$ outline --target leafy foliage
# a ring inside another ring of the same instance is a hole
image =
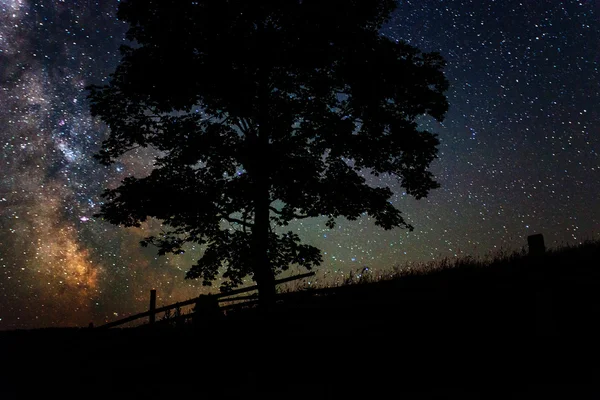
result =
[[[91,112],[110,126],[110,133],[96,157],[105,165],[137,147],[151,147],[158,152],[154,170],[146,178],[127,177],[119,188],[107,190],[100,216],[115,224],[138,226],[149,217],[158,218],[168,230],[141,243],[157,245],[160,253],[181,253],[184,244],[191,242],[207,246],[203,256],[189,271],[186,278],[201,278],[208,286],[224,266],[225,289],[239,285],[246,275],[275,274],[294,264],[310,269],[322,261],[318,248],[302,244],[295,233],[277,234],[270,227],[287,225],[293,219],[328,216],[327,226],[332,228],[340,215],[352,220],[368,213],[381,228],[410,227],[389,200],[393,192],[388,188],[371,188],[359,173],[366,169],[375,174],[393,174],[409,194],[421,199],[438,186],[428,168],[437,153],[438,139],[434,134],[417,129],[416,118],[425,114],[442,121],[448,106],[445,94],[449,85],[442,72],[445,62],[438,53],[423,53],[405,43],[392,41],[378,33],[397,5],[394,0],[279,0],[275,1],[211,0],[182,2],[177,0],[127,0],[120,3],[118,17],[131,25],[127,37],[134,44],[122,47],[122,60],[106,86],[90,86]]]

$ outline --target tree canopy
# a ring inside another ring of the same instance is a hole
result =
[[[278,233],[274,226],[285,226],[294,219],[327,216],[327,227],[333,227],[338,216],[354,220],[368,213],[381,228],[410,227],[389,200],[393,194],[389,187],[370,187],[362,172],[394,175],[409,194],[419,199],[438,186],[428,168],[437,155],[438,138],[432,133],[418,128],[417,118],[426,114],[441,121],[447,111],[445,61],[438,53],[424,53],[402,41],[393,41],[379,33],[396,7],[395,0],[197,0],[125,0],[120,3],[117,17],[129,24],[127,36],[132,45],[121,47],[122,59],[106,86],[90,86],[91,113],[109,125],[110,132],[96,158],[108,165],[133,148],[148,147],[156,150],[155,168],[147,177],[127,177],[119,187],[105,191],[100,216],[114,224],[137,227],[149,217],[158,218],[168,230],[141,243],[157,245],[160,253],[180,253],[186,243],[198,243],[207,249],[185,277],[200,278],[208,285],[223,271],[224,289],[239,285],[248,274],[258,283],[261,299],[272,299],[274,275],[294,264],[310,269],[322,261],[319,249],[303,244],[294,232]]]

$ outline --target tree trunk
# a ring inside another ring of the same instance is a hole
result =
[[[261,173],[255,175],[254,195],[255,217],[252,231],[253,261],[254,276],[258,287],[259,301],[259,306],[265,311],[269,311],[275,303],[275,277],[270,263],[268,251],[269,244],[270,216],[269,208],[270,202],[268,178]]]
[[[269,105],[266,101],[270,95],[270,91],[265,89],[261,100],[258,105],[259,114],[255,134],[251,139],[252,172],[252,178],[254,185],[254,220],[252,232],[252,247],[254,276],[258,288],[259,306],[266,314],[272,309],[275,303],[275,280],[268,253],[270,226],[270,188],[269,169],[273,167],[269,165],[269,120],[268,113]],[[259,76],[259,82],[265,82],[266,76]],[[259,72],[264,75],[264,70]]]

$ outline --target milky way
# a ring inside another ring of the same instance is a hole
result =
[[[579,242],[597,235],[600,221],[600,71],[600,3],[593,1],[454,1],[400,1],[400,7],[382,33],[393,40],[404,40],[426,51],[440,51],[448,61],[447,75],[453,87],[448,92],[451,108],[443,125],[422,121],[441,136],[440,157],[431,168],[442,186],[420,202],[407,197],[391,178],[370,179],[372,184],[390,184],[396,192],[395,202],[415,229],[412,233],[402,230],[382,231],[366,218],[355,222],[341,221],[333,231],[327,230],[321,218],[294,225],[301,237],[323,249],[325,262],[320,269],[335,277],[366,266],[379,270],[401,263],[467,255],[481,256],[500,249],[513,250],[525,245],[527,234],[542,232],[549,246]],[[90,118],[84,86],[103,82],[119,62],[118,46],[123,43],[126,26],[114,18],[118,1],[58,1],[0,0],[0,329],[51,326],[86,325],[91,321],[98,323],[147,308],[147,292],[157,287],[160,302],[167,303],[197,295],[202,289],[198,283],[182,280],[195,254],[178,257],[157,257],[152,249],[140,249],[138,242],[156,223],[137,230],[115,227],[94,218],[103,188],[117,184],[124,176],[144,174],[151,166],[151,158],[141,153],[130,155],[111,167],[102,167],[91,158],[106,134],[105,127]]]

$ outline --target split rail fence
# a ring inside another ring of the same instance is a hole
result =
[[[208,295],[202,295],[195,298],[165,306],[156,308],[156,290],[151,290],[149,310],[115,321],[98,326],[96,329],[106,329],[126,324],[139,319],[148,317],[148,324],[153,325],[161,323],[176,322],[180,322],[186,319],[194,317],[195,313],[182,314],[172,318],[165,318],[156,322],[156,315],[160,313],[170,314],[171,310],[181,310],[182,307],[193,305],[197,307],[205,307],[209,312],[212,307],[216,308],[220,312],[236,308],[249,306],[258,303],[258,298],[257,294],[243,296],[231,297],[241,294],[257,290],[257,285],[249,287],[242,288],[223,293]],[[275,285],[279,285],[285,283],[314,276],[316,272],[312,272],[281,279],[275,281]],[[229,305],[220,306],[219,303],[234,303]]]
[[[176,323],[183,321],[189,318],[193,318],[202,311],[214,312],[216,311],[220,313],[227,310],[249,306],[258,303],[258,298],[257,294],[234,297],[237,295],[257,290],[257,285],[239,289],[223,293],[208,295],[201,295],[199,297],[165,306],[156,308],[156,290],[151,290],[150,303],[149,310],[144,312],[98,326],[97,329],[106,329],[122,325],[139,319],[148,317],[148,325],[152,326],[157,324]],[[546,250],[542,233],[528,236],[529,255],[536,257],[544,254]],[[308,273],[281,279],[275,281],[275,285],[281,284],[314,276],[315,272]],[[350,289],[349,287],[332,287],[313,290],[313,293],[320,293],[322,294],[339,292]],[[191,313],[184,314],[176,313],[174,317],[170,317],[171,310],[181,310],[181,307],[189,306],[194,304],[197,308]],[[163,312],[170,318],[164,318],[160,321],[156,321],[156,315]],[[226,305],[218,305],[221,303],[231,303]]]

